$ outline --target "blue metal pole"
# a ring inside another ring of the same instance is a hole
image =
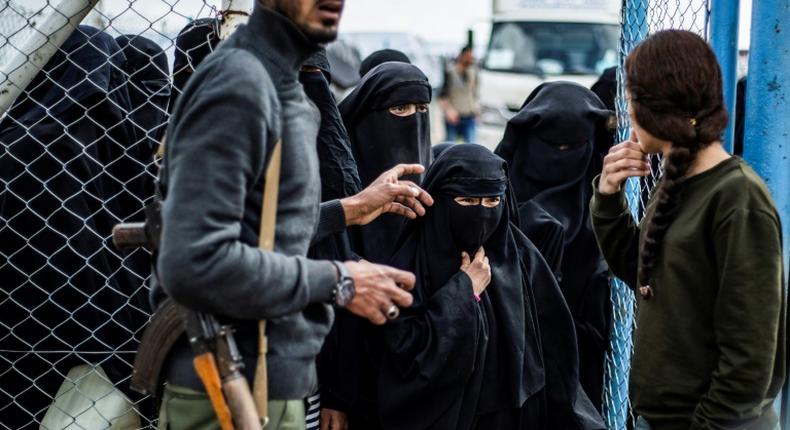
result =
[[[723,143],[729,152],[733,152],[734,139],[735,101],[737,74],[738,30],[739,0],[713,0],[710,12],[710,42],[715,52],[720,64],[723,80],[723,88],[725,105],[730,115],[730,119],[724,135]]]
[[[633,346],[632,337],[634,322],[634,293],[621,281],[615,279],[612,283],[610,296],[613,308],[613,327],[605,372],[606,382],[603,410],[608,430],[625,430],[629,427],[630,407],[628,393],[630,363]],[[647,16],[649,0],[623,0],[622,7],[621,39],[618,75],[617,109],[618,121],[618,140],[622,141],[628,137],[630,129],[623,85],[623,73],[622,68],[625,58],[637,44],[647,36],[649,32]],[[640,202],[640,184],[638,180],[629,180],[625,188],[634,217],[638,217]]]
[[[744,157],[766,182],[773,196],[782,220],[784,252],[787,259],[790,242],[790,0],[760,0],[753,2],[751,25],[749,63],[747,85],[744,148]],[[789,404],[790,394],[786,385],[783,395],[782,407],[784,428],[790,430],[790,418],[786,412]],[[785,274],[789,272],[785,259]]]

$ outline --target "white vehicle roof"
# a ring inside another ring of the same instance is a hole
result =
[[[578,23],[613,24],[619,24],[620,19],[619,14],[600,10],[536,9],[521,9],[509,12],[496,14],[493,18],[493,22],[511,22],[515,21],[532,22],[555,22]]]
[[[493,13],[494,21],[566,22],[599,23],[619,24],[621,5],[621,0],[493,0]]]

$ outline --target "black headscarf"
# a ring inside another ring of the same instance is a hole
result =
[[[142,196],[136,179],[145,176],[142,155],[135,153],[136,131],[128,119],[131,104],[123,71],[126,60],[114,38],[97,29],[82,25],[75,30],[38,74],[0,125],[0,183],[0,257],[0,313],[10,332],[0,337],[0,349],[9,351],[30,349],[68,352],[48,354],[45,361],[19,363],[14,367],[20,386],[40,397],[17,397],[27,411],[44,411],[71,365],[87,363],[100,363],[110,379],[126,390],[130,368],[134,352],[149,311],[144,283],[147,272],[129,270],[148,258],[141,249],[125,255],[114,249],[110,240],[114,223],[142,219]],[[16,387],[14,375],[5,374],[3,387]],[[36,389],[29,389],[31,379],[36,379]]]
[[[173,90],[169,107],[171,113],[174,108],[178,97],[183,90],[189,78],[205,57],[209,55],[220,42],[218,31],[218,22],[216,18],[201,18],[190,22],[181,30],[176,38],[173,69]]]
[[[612,117],[607,124],[607,127],[601,127],[599,131],[600,135],[596,140],[596,154],[597,170],[600,170],[602,166],[602,160],[611,146],[615,144],[616,136],[616,117],[614,113],[616,109],[615,103],[617,94],[617,67],[610,67],[604,71],[597,81],[591,86],[591,91],[597,95],[603,103],[606,108],[611,111]]]
[[[359,69],[359,75],[364,76],[371,70],[377,66],[386,62],[400,62],[410,64],[412,63],[407,55],[400,51],[392,49],[382,49],[372,53],[363,60]]]
[[[455,143],[453,142],[443,142],[432,147],[432,151],[434,160],[438,158],[443,152],[455,145]]]
[[[603,428],[587,399],[579,396],[575,338],[572,319],[551,272],[535,248],[519,230],[515,199],[509,189],[505,161],[479,145],[458,145],[444,152],[427,171],[424,187],[436,201],[424,217],[406,223],[391,262],[393,266],[414,272],[417,280],[412,308],[404,309],[400,318],[387,324],[372,341],[380,350],[377,395],[383,429],[560,429]],[[460,271],[461,251],[483,245],[490,262],[493,279],[478,303],[474,297],[470,278]],[[495,209],[478,206],[465,207],[453,202],[456,196],[502,196],[502,201]]]
[[[415,66],[405,63],[389,62],[380,65],[370,71],[340,104],[339,108],[349,134],[362,186],[367,186],[382,173],[400,163],[418,163],[428,167],[432,158],[430,135],[430,121],[428,112],[419,112],[407,117],[398,117],[388,112],[388,108],[399,105],[413,103],[429,103],[431,99],[431,88],[425,75]],[[386,214],[370,224],[354,230],[353,249],[363,257],[374,262],[385,262],[391,255],[392,245],[404,220],[401,216]],[[406,177],[412,180],[419,182],[420,177]]]
[[[132,107],[130,114],[139,136],[143,137],[148,154],[154,154],[166,129],[168,104],[171,95],[170,72],[167,57],[163,49],[153,41],[145,37],[132,35],[122,35],[115,39],[121,48],[126,60],[124,68],[128,79],[128,90]]]
[[[591,181],[598,172],[594,158],[596,139],[611,114],[596,95],[586,88],[571,82],[544,83],[533,91],[518,114],[508,122],[504,137],[495,152],[504,158],[510,164],[510,177],[518,202],[535,202],[563,225],[564,245],[561,288],[577,324],[582,366],[582,383],[590,398],[600,408],[603,385],[603,364],[608,343],[611,307],[609,301],[608,270],[594,237],[590,221],[589,202],[592,194]],[[521,213],[523,223],[528,223],[527,214]]]

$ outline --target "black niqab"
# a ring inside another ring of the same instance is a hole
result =
[[[198,66],[215,48],[220,43],[217,18],[201,18],[190,22],[181,30],[176,38],[173,69],[173,90],[169,105],[170,113],[174,109],[178,97],[183,90],[189,78]]]
[[[154,154],[166,128],[169,101],[171,96],[170,73],[167,57],[163,49],[153,41],[145,37],[132,35],[122,35],[115,39],[121,48],[126,60],[124,68],[128,81],[128,90],[132,107],[130,115],[139,135],[143,137],[143,144],[147,149],[143,152],[150,155]]]
[[[563,225],[564,234],[564,250],[562,258],[561,288],[576,322],[582,366],[582,384],[591,400],[600,410],[603,385],[603,370],[611,323],[607,267],[595,240],[590,222],[589,203],[592,194],[591,181],[598,173],[594,158],[596,139],[610,114],[598,97],[589,90],[577,84],[568,82],[554,82],[541,85],[531,94],[518,114],[508,122],[504,138],[496,150],[510,165],[510,177],[518,202],[535,202]],[[521,212],[522,220],[528,222],[527,215]]]
[[[372,53],[363,60],[359,69],[359,75],[364,76],[371,70],[377,66],[386,62],[400,62],[410,64],[412,63],[407,55],[400,51],[392,49],[382,49]]]
[[[385,171],[401,163],[417,163],[428,167],[432,158],[430,138],[430,120],[428,112],[418,112],[406,117],[399,117],[389,113],[388,108],[409,103],[426,104],[431,101],[431,88],[425,75],[415,66],[406,63],[388,62],[374,68],[362,79],[353,92],[342,101],[339,107],[351,140],[354,157],[356,161],[362,187],[367,186]],[[385,214],[369,225],[354,229],[353,245],[355,252],[372,262],[385,262],[391,255],[392,245],[403,222],[403,217],[391,214]],[[419,183],[420,177],[404,177]]]
[[[551,272],[535,248],[519,230],[514,198],[509,189],[505,162],[483,147],[475,145],[459,145],[444,152],[427,172],[424,187],[437,201],[424,217],[407,222],[398,240],[398,248],[391,261],[393,266],[414,272],[417,280],[412,307],[403,310],[401,318],[386,325],[372,340],[380,352],[378,375],[377,397],[383,429],[559,429],[604,428],[585,396],[579,397],[575,339],[572,319]],[[492,281],[478,302],[474,299],[470,278],[460,271],[461,251],[468,245],[458,240],[458,226],[453,226],[454,215],[467,218],[465,228],[482,241],[491,265]],[[460,208],[453,200],[457,196],[503,196],[498,208]],[[485,228],[478,222],[482,217],[492,229]]]

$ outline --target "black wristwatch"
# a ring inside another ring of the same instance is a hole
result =
[[[330,302],[340,307],[344,307],[348,306],[354,297],[355,293],[354,281],[345,265],[342,262],[334,261],[332,262],[338,271],[339,279],[337,283],[332,290]]]

